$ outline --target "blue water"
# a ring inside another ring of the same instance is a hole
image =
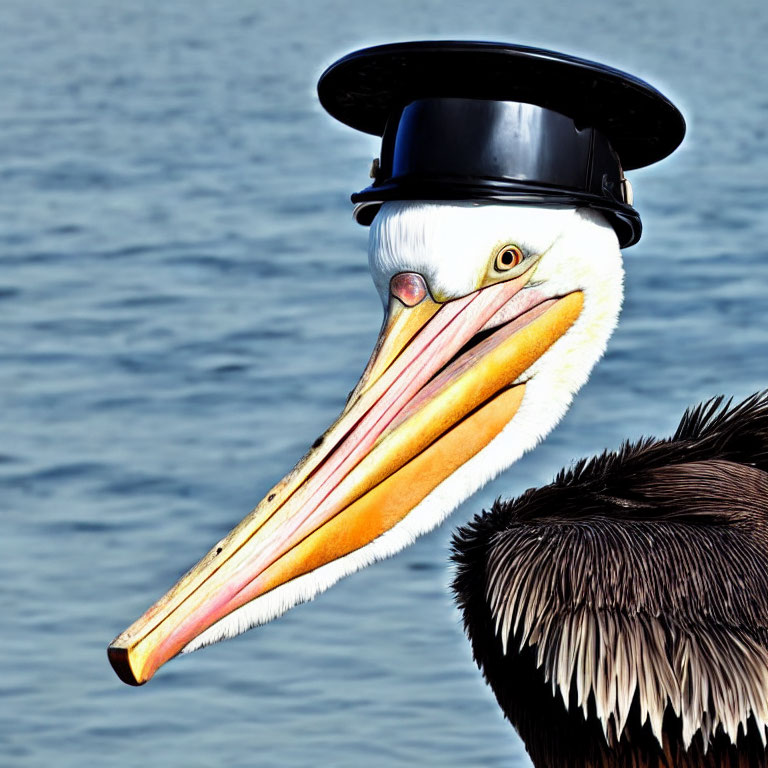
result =
[[[0,764],[11,766],[340,766],[528,766],[524,751],[474,667],[447,590],[450,523],[397,557],[360,573],[270,625],[169,664],[141,690],[123,686],[106,663],[105,646],[257,501],[336,415],[365,361],[380,323],[380,307],[365,266],[366,231],[352,222],[347,194],[365,185],[376,142],[334,123],[320,108],[313,93],[318,74],[339,55],[363,45],[408,38],[471,37],[515,41],[587,55],[647,78],[678,102],[690,123],[687,141],[673,159],[631,175],[646,234],[627,254],[627,299],[622,321],[606,356],[564,421],[545,443],[454,514],[455,525],[496,498],[546,481],[571,459],[643,434],[670,431],[686,405],[719,392],[743,396],[768,385],[768,10],[764,2],[637,2],[482,0],[464,4],[430,1],[147,2],[3,0],[0,18],[0,466],[3,505],[0,562]]]

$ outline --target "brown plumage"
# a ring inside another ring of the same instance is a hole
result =
[[[551,485],[530,490],[512,502],[499,502],[458,531],[454,539],[455,592],[476,659],[507,717],[519,732],[536,766],[571,768],[610,766],[732,766],[740,768],[767,766],[768,710],[768,396],[759,393],[733,408],[720,397],[686,412],[672,439],[645,439],[563,470]]]

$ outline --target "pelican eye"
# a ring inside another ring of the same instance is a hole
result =
[[[496,256],[495,265],[495,269],[500,272],[505,272],[519,265],[525,258],[523,251],[517,245],[507,245],[502,248]]]

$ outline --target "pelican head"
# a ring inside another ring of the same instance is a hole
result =
[[[599,359],[618,318],[622,297],[622,267],[617,234],[600,212],[584,207],[463,202],[397,201],[384,203],[370,225],[369,265],[385,310],[381,332],[368,364],[339,417],[288,475],[223,539],[164,596],[109,646],[109,658],[122,681],[143,684],[169,659],[262,624],[328,588],[340,578],[404,548],[418,536],[439,524],[459,503],[533,447],[555,426]]]

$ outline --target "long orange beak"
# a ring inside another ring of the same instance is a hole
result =
[[[108,646],[108,657],[120,679],[135,686],[146,682],[156,670],[209,628],[239,608],[300,576],[364,547],[401,521],[437,486],[496,437],[515,414],[523,398],[526,384],[514,382],[574,323],[581,311],[584,296],[579,291],[550,300],[533,288],[525,288],[533,269],[520,277],[486,287],[460,299],[440,304],[431,299],[422,276],[407,272],[393,278],[389,308],[372,358],[340,417],[289,474],[269,492],[257,507],[151,608]]]

